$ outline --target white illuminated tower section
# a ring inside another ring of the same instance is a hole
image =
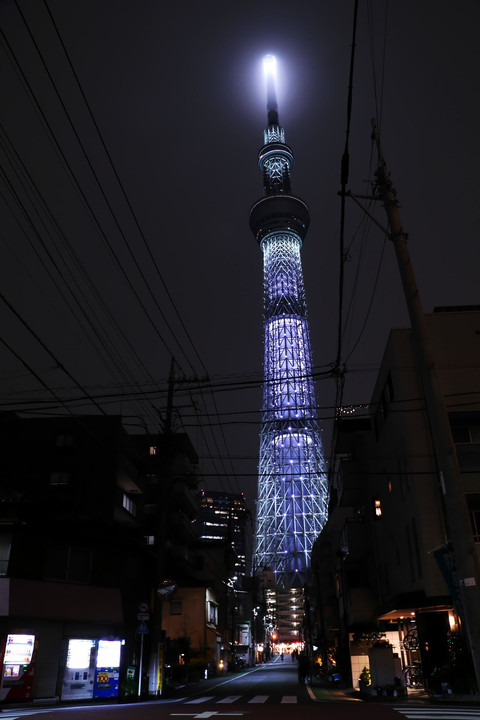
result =
[[[264,373],[263,410],[260,450],[254,565],[256,572],[268,568],[274,572],[278,588],[300,587],[304,584],[309,566],[311,548],[326,521],[327,509],[327,483],[312,375],[312,362],[301,259],[301,248],[309,223],[309,211],[305,203],[291,194],[290,172],[294,162],[292,151],[285,143],[285,131],[279,124],[275,84],[276,62],[272,55],[263,61],[266,73],[268,124],[264,132],[264,144],[259,153],[259,167],[263,174],[265,196],[251,207],[250,226],[263,252],[264,263]]]

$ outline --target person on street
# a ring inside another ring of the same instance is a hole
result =
[[[298,661],[297,659],[298,667],[298,678],[300,683],[304,683],[307,677],[309,669],[309,661],[307,655],[302,651],[298,656]]]

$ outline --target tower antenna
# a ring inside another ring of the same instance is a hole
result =
[[[268,125],[279,125],[277,94],[276,93],[277,69],[277,61],[275,55],[266,55],[263,60],[263,66],[266,86],[267,100]]]

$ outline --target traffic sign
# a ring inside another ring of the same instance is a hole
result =
[[[137,619],[140,620],[146,621],[150,619],[150,613],[146,612],[139,612],[137,615]]]
[[[139,604],[137,608],[138,612],[148,612],[150,608],[149,605],[149,603],[145,601],[137,603]]]
[[[136,633],[142,635],[148,634],[149,632],[148,627],[145,621],[141,621],[137,629]]]

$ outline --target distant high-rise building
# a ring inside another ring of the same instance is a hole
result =
[[[277,588],[289,589],[302,586],[306,579],[312,545],[327,520],[327,482],[312,375],[312,361],[300,250],[309,225],[309,211],[305,203],[291,194],[290,171],[294,161],[292,150],[285,143],[285,131],[279,124],[275,85],[275,58],[266,58],[268,125],[264,132],[264,144],[259,153],[259,167],[263,174],[265,196],[253,205],[250,215],[250,226],[263,252],[264,264],[264,383],[254,560],[254,570],[273,569]]]
[[[208,491],[202,490],[198,518],[200,526],[200,542],[208,544],[230,544],[236,554],[235,571],[237,576],[246,574],[246,523],[248,515],[244,494],[232,494],[219,491]]]

